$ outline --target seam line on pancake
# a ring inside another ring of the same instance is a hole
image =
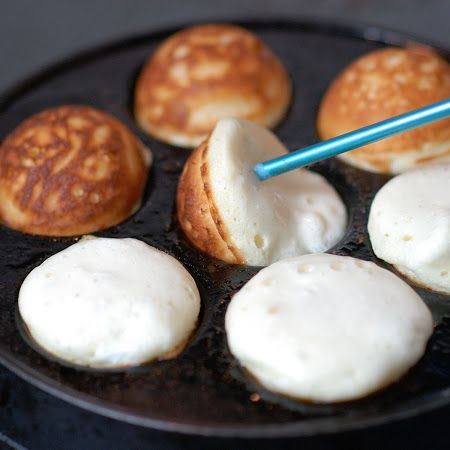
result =
[[[201,160],[200,173],[202,180],[205,194],[207,198],[211,216],[216,226],[217,231],[221,237],[228,249],[233,255],[236,260],[236,263],[244,263],[243,259],[239,252],[229,239],[227,239],[227,234],[219,213],[214,203],[209,186],[209,175],[206,162],[208,147],[209,140],[209,136],[208,136],[201,154]]]

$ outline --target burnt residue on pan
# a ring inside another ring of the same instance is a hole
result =
[[[101,236],[138,238],[167,252],[179,259],[196,279],[202,293],[202,312],[198,329],[186,347],[177,358],[121,370],[106,371],[85,369],[60,362],[36,348],[16,316],[17,295],[22,282],[30,271],[48,257],[75,242],[78,238],[58,239],[26,235],[0,226],[0,361],[32,383],[78,405],[99,413],[148,427],[205,435],[253,437],[278,437],[336,431],[389,421],[424,411],[450,401],[450,373],[448,361],[450,350],[450,298],[414,286],[433,311],[437,327],[423,359],[399,382],[383,391],[362,400],[338,405],[317,405],[293,401],[266,391],[243,372],[228,350],[224,329],[224,315],[231,296],[261,268],[226,264],[201,254],[188,243],[177,225],[175,209],[175,197],[178,178],[189,151],[165,145],[144,135],[134,121],[131,96],[138,70],[160,41],[176,30],[163,32],[141,36],[80,55],[18,86],[0,99],[0,140],[25,118],[48,107],[66,104],[87,104],[108,111],[126,124],[154,152],[155,158],[141,207],[128,221],[97,234]],[[295,149],[315,141],[315,117],[321,97],[329,83],[344,66],[361,54],[389,43],[407,43],[408,37],[370,27],[372,40],[365,40],[365,27],[347,27],[306,22],[252,22],[241,24],[259,35],[285,64],[294,84],[294,99],[285,119],[277,129],[277,134],[289,148]],[[340,193],[349,210],[349,226],[344,238],[330,252],[369,260],[393,270],[373,255],[366,230],[369,207],[373,196],[389,177],[360,171],[335,160],[315,164],[311,169],[325,175]]]

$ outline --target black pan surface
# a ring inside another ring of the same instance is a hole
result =
[[[433,311],[437,327],[424,357],[416,367],[398,383],[379,393],[363,400],[337,405],[315,405],[291,401],[268,392],[247,378],[227,349],[224,331],[224,316],[230,297],[260,269],[224,264],[201,254],[190,246],[177,226],[174,204],[177,181],[189,151],[165,145],[146,136],[136,127],[131,110],[133,85],[140,67],[160,42],[176,30],[172,29],[130,39],[82,54],[47,70],[12,89],[0,98],[0,139],[27,117],[47,107],[73,103],[89,104],[112,113],[130,127],[154,152],[155,159],[141,209],[127,221],[98,235],[112,237],[136,237],[169,253],[179,259],[196,279],[202,294],[202,311],[199,329],[185,351],[175,360],[156,362],[133,369],[112,371],[96,371],[72,366],[56,361],[37,348],[26,336],[16,310],[18,290],[26,275],[46,258],[72,244],[77,239],[56,239],[26,235],[0,226],[0,361],[29,382],[65,400],[92,411],[121,420],[152,428],[202,435],[245,437],[280,437],[319,434],[369,426],[415,415],[450,402],[450,298],[414,287]],[[388,44],[403,45],[412,40],[406,36],[372,27],[341,26],[310,22],[264,22],[241,24],[260,36],[284,62],[293,80],[295,91],[293,105],[276,133],[289,148],[295,149],[315,141],[315,118],[320,99],[329,83],[344,66],[361,54]],[[389,177],[366,173],[332,160],[313,165],[312,169],[325,175],[338,190],[349,208],[350,221],[346,237],[330,252],[370,260],[387,267],[372,254],[366,231],[367,214],[372,198]],[[441,49],[441,53],[449,59],[449,53]]]

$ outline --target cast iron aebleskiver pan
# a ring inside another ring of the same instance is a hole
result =
[[[224,315],[229,298],[259,269],[225,264],[202,255],[187,243],[176,223],[174,204],[177,181],[188,151],[165,145],[145,136],[136,126],[131,112],[133,84],[140,66],[161,41],[176,30],[172,29],[134,38],[83,54],[54,67],[18,86],[0,98],[0,140],[26,117],[45,108],[61,104],[78,103],[89,104],[110,112],[126,123],[154,152],[155,162],[151,171],[142,208],[129,220],[97,235],[115,237],[135,237],[164,250],[181,260],[197,281],[202,294],[202,310],[199,329],[185,351],[176,360],[156,362],[135,369],[111,371],[86,370],[59,363],[36,350],[26,337],[16,316],[16,304],[19,287],[29,271],[51,255],[74,243],[76,239],[55,239],[25,235],[0,226],[0,361],[28,381],[57,396],[94,412],[147,427],[204,435],[254,437],[276,437],[324,433],[377,424],[413,415],[450,402],[450,298],[415,287],[432,309],[438,325],[424,358],[406,377],[390,388],[363,400],[339,405],[315,405],[295,402],[267,392],[246,377],[227,349],[224,331]],[[295,98],[286,118],[276,132],[287,147],[295,149],[315,141],[315,117],[322,94],[339,70],[359,55],[387,44],[404,44],[411,40],[399,34],[370,27],[339,26],[308,22],[249,22],[241,24],[260,36],[282,60],[294,81]],[[366,233],[367,212],[374,194],[389,178],[353,169],[333,159],[312,167],[328,178],[339,191],[349,208],[349,227],[344,240],[329,252],[375,260]],[[259,392],[260,399],[251,393]]]

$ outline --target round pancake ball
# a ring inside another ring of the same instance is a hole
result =
[[[136,239],[118,239],[94,238],[81,241],[50,257],[28,275],[22,285],[19,294],[19,308],[20,314],[31,336],[41,347],[62,360],[81,365],[99,368],[117,368],[136,365],[153,360],[174,357],[182,350],[195,329],[200,309],[200,297],[195,283],[190,275],[176,259]]]
[[[450,98],[450,65],[430,48],[418,46],[403,48],[386,48],[366,54],[345,68],[333,82],[327,91],[320,106],[317,123],[318,132],[322,139],[329,139],[342,134],[445,99]],[[353,166],[374,172],[389,173],[399,173],[432,161],[450,161],[450,119],[445,119],[371,144],[343,154],[338,157]]]
[[[375,254],[381,259],[394,265],[398,271],[414,282],[435,291],[450,294],[450,163],[448,164],[432,164],[401,174],[387,182],[377,193],[372,203],[369,216],[368,228],[371,244]]]
[[[327,254],[313,254],[282,260],[260,271],[233,297],[227,310],[225,323],[229,349],[247,371],[269,390],[297,399],[315,402],[344,402],[364,397],[398,380],[421,358],[433,329],[431,313],[415,291],[394,274],[372,263],[352,258]]]
[[[167,39],[155,52],[144,66],[136,84],[135,95],[135,116],[142,129],[156,138],[173,145],[184,147],[194,147],[199,145],[221,117],[230,116],[247,119],[267,127],[274,127],[283,117],[288,107],[291,96],[291,85],[286,71],[279,60],[261,40],[250,32],[237,26],[222,24],[199,25],[182,30]]]
[[[109,114],[87,106],[61,106],[41,112],[24,121],[5,139],[0,148],[0,221],[7,226],[26,233],[51,236],[64,236],[79,235],[96,231],[118,224],[135,212],[139,206],[151,160],[151,154],[127,127]]]
[[[345,233],[347,218],[346,208],[335,189],[319,174],[303,169],[295,170],[262,182],[258,180],[253,171],[254,164],[286,154],[287,150],[272,132],[254,123],[240,119],[225,118],[219,121],[211,134],[191,155],[185,165],[179,182],[177,194],[177,216],[181,227],[191,243],[203,252],[229,263],[255,265],[266,265],[283,258],[308,253],[326,251],[338,242]]]

